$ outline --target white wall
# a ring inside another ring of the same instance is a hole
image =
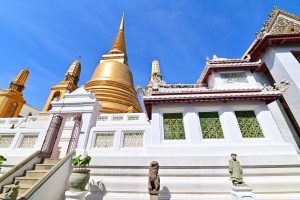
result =
[[[166,147],[164,153],[172,153],[176,152],[181,153],[202,154],[223,155],[234,150],[241,153],[256,154],[295,154],[296,152],[295,148],[290,143],[286,143],[283,139],[279,129],[272,115],[267,106],[264,102],[256,101],[252,101],[246,102],[241,102],[214,103],[190,104],[176,104],[166,105],[162,104],[153,106],[152,114],[151,127],[152,127],[151,144],[148,149],[150,151],[157,152],[161,151],[160,147]],[[256,116],[264,135],[264,138],[243,138],[241,134],[237,120],[234,111],[238,111],[251,110],[255,112]],[[225,139],[203,139],[198,114],[201,111],[205,112],[210,111],[216,111],[219,113],[220,121]],[[163,121],[163,113],[175,113],[177,112],[183,113],[183,117],[185,133],[185,139],[181,140],[164,140]],[[195,149],[199,149],[194,153]],[[258,146],[254,148],[255,144]]]
[[[300,108],[299,104],[300,100],[300,64],[293,55],[290,51],[300,51],[300,47],[292,46],[283,46],[277,47],[268,48],[262,58],[263,62],[264,61],[273,77],[276,82],[279,82],[283,80],[288,80],[294,83],[287,89],[283,95],[286,101],[298,124],[300,124]]]
[[[251,72],[252,71],[246,70],[242,70],[240,71],[233,71],[223,72],[213,71],[211,75],[209,76],[208,80],[208,84],[209,88],[216,89],[258,89],[262,86],[255,80],[255,78]],[[247,82],[243,82],[227,83],[222,79],[220,74],[225,73],[235,73],[237,72],[244,72],[247,78]]]

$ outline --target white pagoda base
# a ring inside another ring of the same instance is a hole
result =
[[[77,192],[71,191],[69,191],[69,190],[65,192],[65,198],[66,196],[65,200],[83,200],[85,199],[85,195],[86,195],[88,191]]]
[[[252,200],[256,199],[256,198],[253,192],[252,193],[253,189],[247,186],[237,187],[233,186],[235,187],[232,187],[232,191],[231,192],[232,196],[232,200]]]

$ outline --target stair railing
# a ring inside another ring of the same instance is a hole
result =
[[[67,182],[72,170],[72,167],[71,162],[72,158],[75,153],[74,149],[73,151],[69,153],[52,168],[50,170],[47,174],[36,183],[34,184],[32,188],[27,191],[23,196],[17,200],[41,199],[46,200],[62,199],[63,196],[66,189]],[[45,195],[47,194],[45,193],[49,194],[51,195]],[[59,196],[61,197],[56,197]]]
[[[59,131],[62,123],[63,117],[59,115],[53,115],[48,129],[46,135],[45,139],[42,146],[40,157],[43,158],[48,158],[50,157],[54,147]]]
[[[40,153],[40,151],[37,151],[31,155],[28,157],[27,157],[16,165],[6,172],[0,177],[0,194],[3,186],[9,184],[13,183],[14,179],[14,177],[21,176],[23,175],[26,170],[34,169],[32,168],[35,166],[33,165],[41,162],[41,159],[39,158],[38,157]]]
[[[67,152],[68,153],[74,150],[75,149],[76,149],[79,136],[81,128],[82,122],[82,116],[81,114],[77,114],[74,121],[74,124],[71,136],[68,147]]]

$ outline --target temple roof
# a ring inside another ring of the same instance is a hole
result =
[[[300,41],[300,19],[294,15],[278,9],[278,8],[274,7],[267,20],[264,24],[261,30],[256,34],[256,38],[252,44],[242,57],[244,58],[249,57],[253,60],[257,59],[260,51],[262,51],[267,47],[275,44],[292,43]]]
[[[285,34],[300,33],[300,18],[299,18],[294,15],[278,9],[279,8],[275,7],[274,8],[270,14],[269,12],[269,17],[262,27],[261,31],[257,33],[257,39],[260,39],[267,35],[278,35]]]
[[[263,64],[264,63],[260,60],[255,62],[250,62],[248,58],[244,59],[216,59],[208,60],[204,69],[202,73],[198,82],[201,83],[205,83],[208,77],[211,73],[211,72],[215,70],[222,71],[243,70],[248,70],[253,71],[255,70]]]
[[[243,88],[218,89],[208,88],[203,85],[195,84],[180,84],[168,85],[167,89],[164,85],[160,85],[158,89],[149,93],[144,91],[141,87],[137,89],[145,106],[149,119],[151,119],[152,106],[153,104],[176,103],[215,102],[240,101],[249,101],[256,100],[268,102],[271,102],[279,98],[288,87],[291,83],[283,81],[275,85],[275,87],[270,86],[266,86],[258,88]],[[182,86],[182,88],[179,87]]]

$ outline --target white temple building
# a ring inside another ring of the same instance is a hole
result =
[[[214,56],[213,60],[208,60],[199,80],[192,84],[168,84],[163,80],[158,59],[153,61],[150,82],[145,88],[136,88],[145,108],[143,113],[101,113],[102,103],[92,91],[81,86],[72,92],[64,94],[63,98],[53,100],[49,111],[24,118],[0,118],[0,153],[8,159],[2,167],[0,179],[0,188],[13,181],[12,173],[19,176],[31,168],[33,163],[41,162],[42,158],[60,158],[62,162],[51,174],[32,183],[32,189],[20,186],[19,197],[26,196],[26,199],[37,199],[54,200],[64,199],[71,167],[66,156],[75,149],[77,155],[88,155],[92,157],[90,165],[91,173],[90,182],[100,187],[93,199],[116,200],[149,200],[148,187],[149,162],[156,160],[159,164],[160,186],[159,199],[170,200],[230,200],[232,187],[228,170],[228,162],[231,153],[236,153],[244,172],[244,181],[252,188],[257,200],[300,200],[300,158],[299,154],[300,118],[300,19],[275,8],[264,27],[242,59],[225,59]],[[4,174],[29,156],[30,158],[9,175]],[[45,157],[37,157],[37,150]]]

